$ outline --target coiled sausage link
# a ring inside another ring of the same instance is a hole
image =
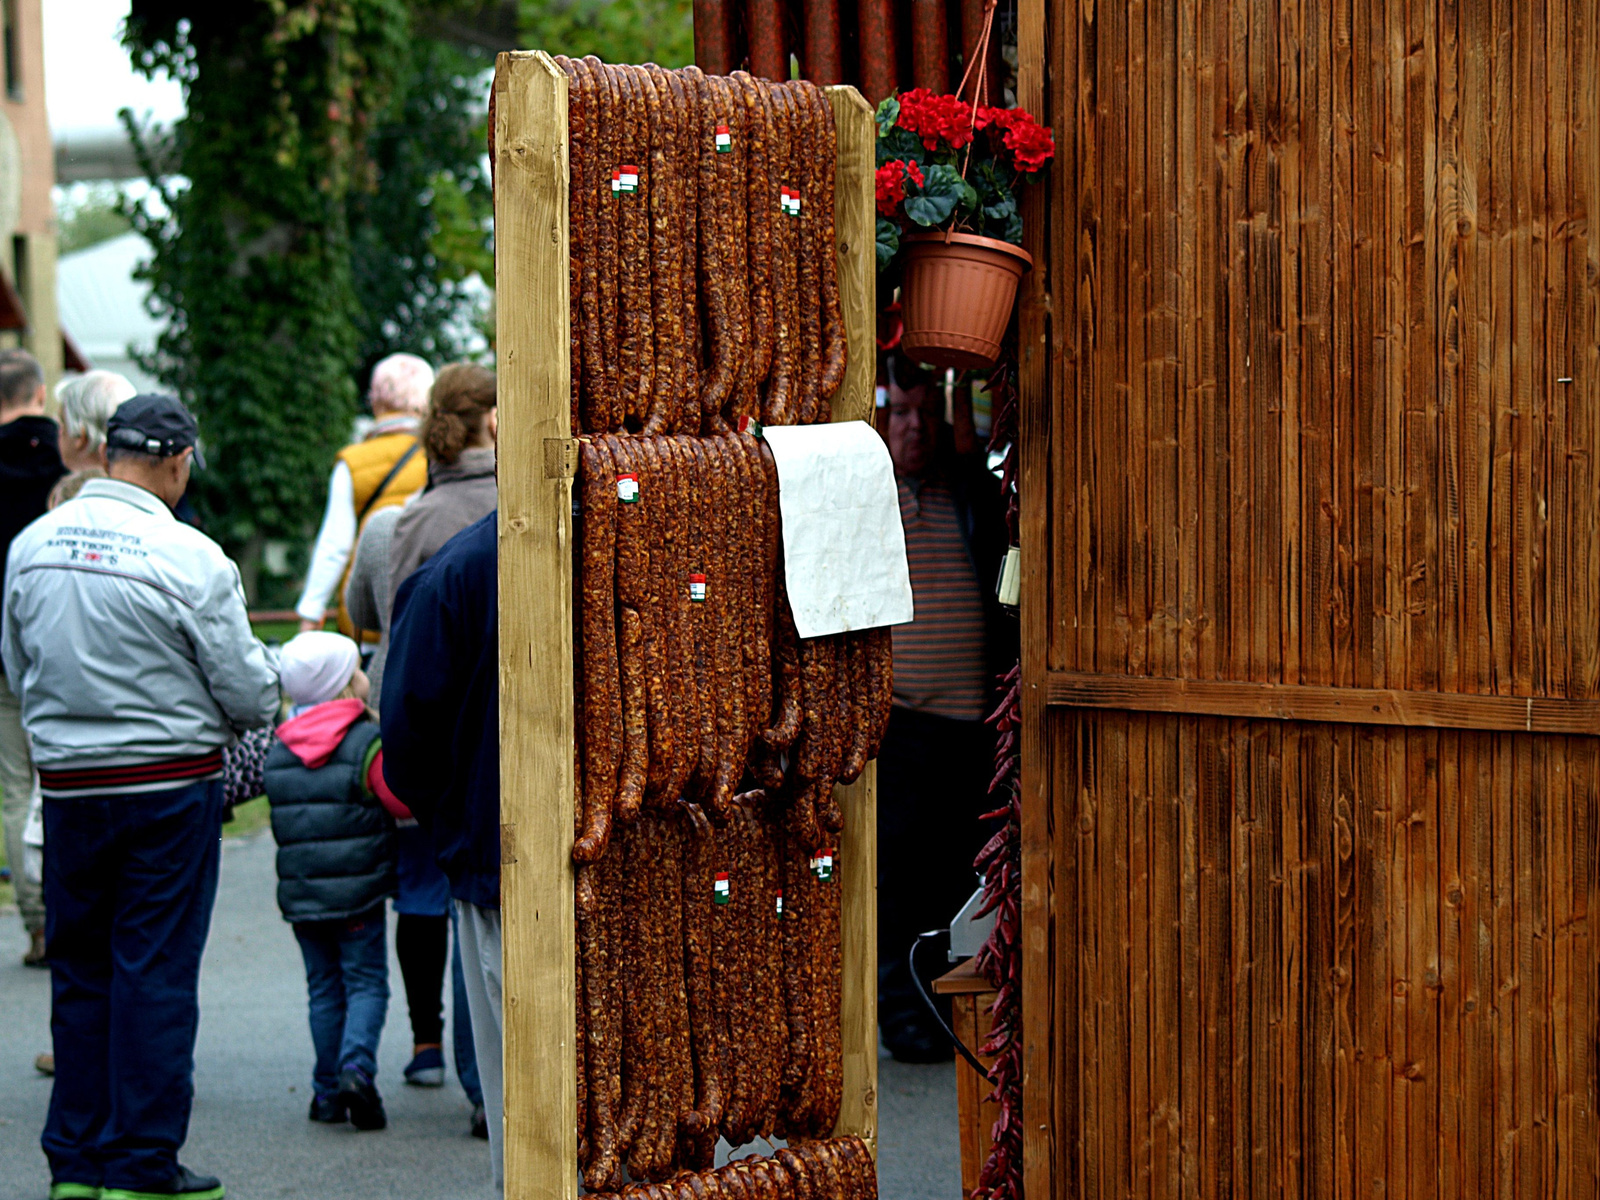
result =
[[[816,110],[817,152],[815,167],[817,252],[820,275],[820,315],[822,354],[819,382],[819,421],[830,420],[830,402],[844,381],[848,355],[842,310],[838,269],[838,251],[835,224],[835,199],[837,156],[837,136],[831,103],[819,88],[812,93]]]
[[[595,399],[592,429],[611,431],[622,429],[625,411],[622,405],[619,312],[620,199],[611,190],[612,174],[623,162],[621,94],[614,69],[590,55],[585,61],[595,79],[599,113],[597,149],[601,167],[595,189],[599,192],[597,228],[598,251],[596,269],[599,327],[603,373],[599,394]]]
[[[589,438],[580,443],[582,526],[581,611],[583,704],[581,712],[584,813],[582,833],[572,849],[575,862],[593,862],[605,853],[610,834],[623,741],[621,693],[615,621],[616,509],[616,473],[604,444]]]

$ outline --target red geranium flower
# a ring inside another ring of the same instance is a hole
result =
[[[954,95],[933,93],[925,88],[915,88],[900,97],[900,111],[897,124],[921,139],[926,149],[937,152],[941,139],[953,150],[960,150],[971,139],[972,107]]]
[[[875,178],[877,210],[884,216],[893,217],[905,196],[905,182],[909,178],[919,187],[924,186],[924,177],[918,165],[911,160],[892,160],[877,169]]]
[[[1008,123],[1003,141],[1005,146],[1010,151],[1019,170],[1030,174],[1039,170],[1054,155],[1053,132],[1047,127],[1039,126],[1025,110],[1010,110],[1019,115]]]

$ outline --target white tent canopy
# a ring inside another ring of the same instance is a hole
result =
[[[57,293],[60,324],[67,329],[92,368],[113,370],[127,376],[140,391],[162,390],[158,382],[141,371],[134,363],[130,350],[151,351],[165,325],[149,314],[144,305],[151,286],[134,278],[134,269],[151,257],[149,245],[139,234],[131,232],[60,258],[57,270]]]

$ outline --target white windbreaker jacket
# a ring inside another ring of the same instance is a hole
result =
[[[208,536],[177,520],[161,498],[123,480],[94,479],[77,496],[32,523],[14,539],[7,557],[0,652],[10,686],[21,699],[23,721],[40,768],[137,764],[206,754],[232,744],[236,731],[264,725],[277,714],[278,696],[276,669],[250,627],[238,568]]]

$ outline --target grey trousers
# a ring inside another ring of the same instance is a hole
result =
[[[486,909],[457,899],[458,935],[477,1064],[489,1132],[492,1182],[500,1189],[504,1189],[504,1123],[501,914],[498,909]]]
[[[30,807],[37,784],[29,743],[22,726],[20,701],[11,690],[4,676],[0,673],[0,827],[3,831],[6,862],[10,868],[20,915],[29,933],[45,928],[45,910],[41,884],[28,878],[24,866],[24,834]]]

